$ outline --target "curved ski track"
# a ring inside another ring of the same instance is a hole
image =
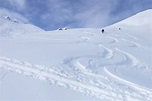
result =
[[[22,74],[24,74],[28,76],[49,82],[49,83],[68,88],[78,91],[90,96],[93,96],[99,99],[109,101],[130,101],[134,100],[139,101],[151,101],[152,97],[152,90],[138,85],[123,79],[113,74],[109,71],[107,67],[110,66],[117,66],[126,65],[132,67],[137,67],[142,64],[141,61],[131,54],[116,47],[111,48],[107,47],[106,47],[101,43],[99,43],[97,47],[103,49],[104,51],[101,56],[89,56],[75,57],[70,59],[64,64],[58,65],[58,69],[54,67],[50,68],[38,65],[32,65],[32,64],[16,60],[2,57],[0,57],[0,68],[2,68]],[[138,48],[139,48],[143,46],[135,42],[127,40],[128,39],[120,39],[120,40],[129,42]],[[113,44],[114,43],[118,43],[119,41],[118,39],[107,35],[106,37],[111,39]],[[101,66],[101,69],[100,73],[97,73],[92,69],[96,66],[100,68]],[[87,40],[91,40],[85,36],[86,37],[80,36],[82,37],[79,37]],[[118,56],[118,60],[116,59]],[[85,61],[85,63],[82,62]]]

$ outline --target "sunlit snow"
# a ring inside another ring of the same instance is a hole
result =
[[[18,101],[24,100],[49,101],[97,101],[151,101],[152,97],[152,27],[152,10],[146,10],[127,19],[105,28],[103,34],[100,29],[83,28],[75,29],[59,30],[51,31],[45,31],[33,25],[20,22],[17,23],[4,17],[0,17],[0,101],[11,101],[9,100]]]

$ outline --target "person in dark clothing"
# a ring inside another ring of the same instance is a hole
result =
[[[104,29],[102,29],[101,32],[104,33]]]

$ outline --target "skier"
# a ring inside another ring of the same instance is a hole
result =
[[[100,30],[103,32],[101,33],[104,33],[104,29]]]

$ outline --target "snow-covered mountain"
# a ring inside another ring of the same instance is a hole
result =
[[[13,37],[17,36],[21,34],[26,34],[35,33],[42,32],[43,30],[29,23],[28,23],[27,19],[26,19],[22,16],[17,13],[11,12],[7,11],[9,10],[4,9],[0,9],[0,37]]]
[[[48,31],[44,31],[30,24],[16,23],[5,18],[0,18],[0,88],[0,101],[8,101],[12,100],[19,101],[31,100],[40,101],[76,101],[74,100],[83,101],[151,101],[152,97],[152,27],[152,10],[151,9],[139,13],[127,19],[105,28],[102,34],[101,29],[92,29],[88,28]]]
[[[138,13],[135,15],[129,18],[124,20],[124,21],[119,22],[119,24],[131,26],[145,26],[149,27],[147,26],[152,25],[151,20],[152,22],[152,17],[151,19],[152,15],[152,10],[150,9],[143,12],[139,13]]]

